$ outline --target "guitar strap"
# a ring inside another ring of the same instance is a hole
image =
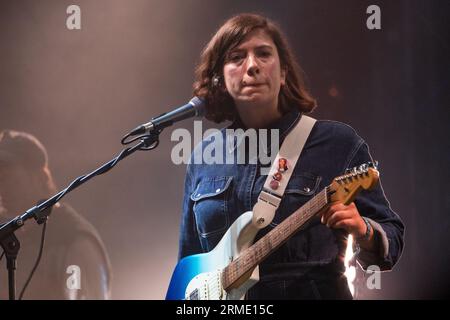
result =
[[[275,158],[257,202],[253,208],[253,216],[252,223],[256,228],[261,229],[270,224],[279,205],[303,148],[308,137],[316,121],[316,120],[308,116],[302,115],[296,125],[286,137],[276,157]]]

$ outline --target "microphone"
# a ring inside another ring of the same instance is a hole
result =
[[[152,119],[148,122],[137,127],[131,131],[129,135],[135,135],[162,129],[166,127],[170,126],[174,123],[191,117],[203,117],[206,111],[204,99],[195,96],[186,104],[174,110],[167,113],[164,113],[157,117]]]

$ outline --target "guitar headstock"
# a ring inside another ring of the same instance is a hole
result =
[[[346,174],[335,178],[330,186],[328,186],[328,192],[331,203],[337,202],[341,202],[346,205],[350,204],[362,189],[368,190],[373,188],[377,184],[379,177],[379,173],[377,170],[377,162],[375,161],[374,163],[370,162],[361,165],[347,170]]]

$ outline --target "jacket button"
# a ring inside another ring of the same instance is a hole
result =
[[[304,191],[306,192],[310,192],[311,191],[310,188],[306,187],[304,187]]]

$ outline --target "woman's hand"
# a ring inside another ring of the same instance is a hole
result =
[[[321,222],[326,225],[330,228],[337,229],[343,229],[354,237],[359,242],[361,247],[365,249],[369,250],[373,249],[374,245],[373,236],[373,228],[370,228],[370,234],[367,240],[361,238],[366,234],[367,230],[367,226],[365,222],[362,218],[355,204],[353,202],[347,206],[341,203],[337,203],[329,207],[328,210],[323,213],[321,218]]]

